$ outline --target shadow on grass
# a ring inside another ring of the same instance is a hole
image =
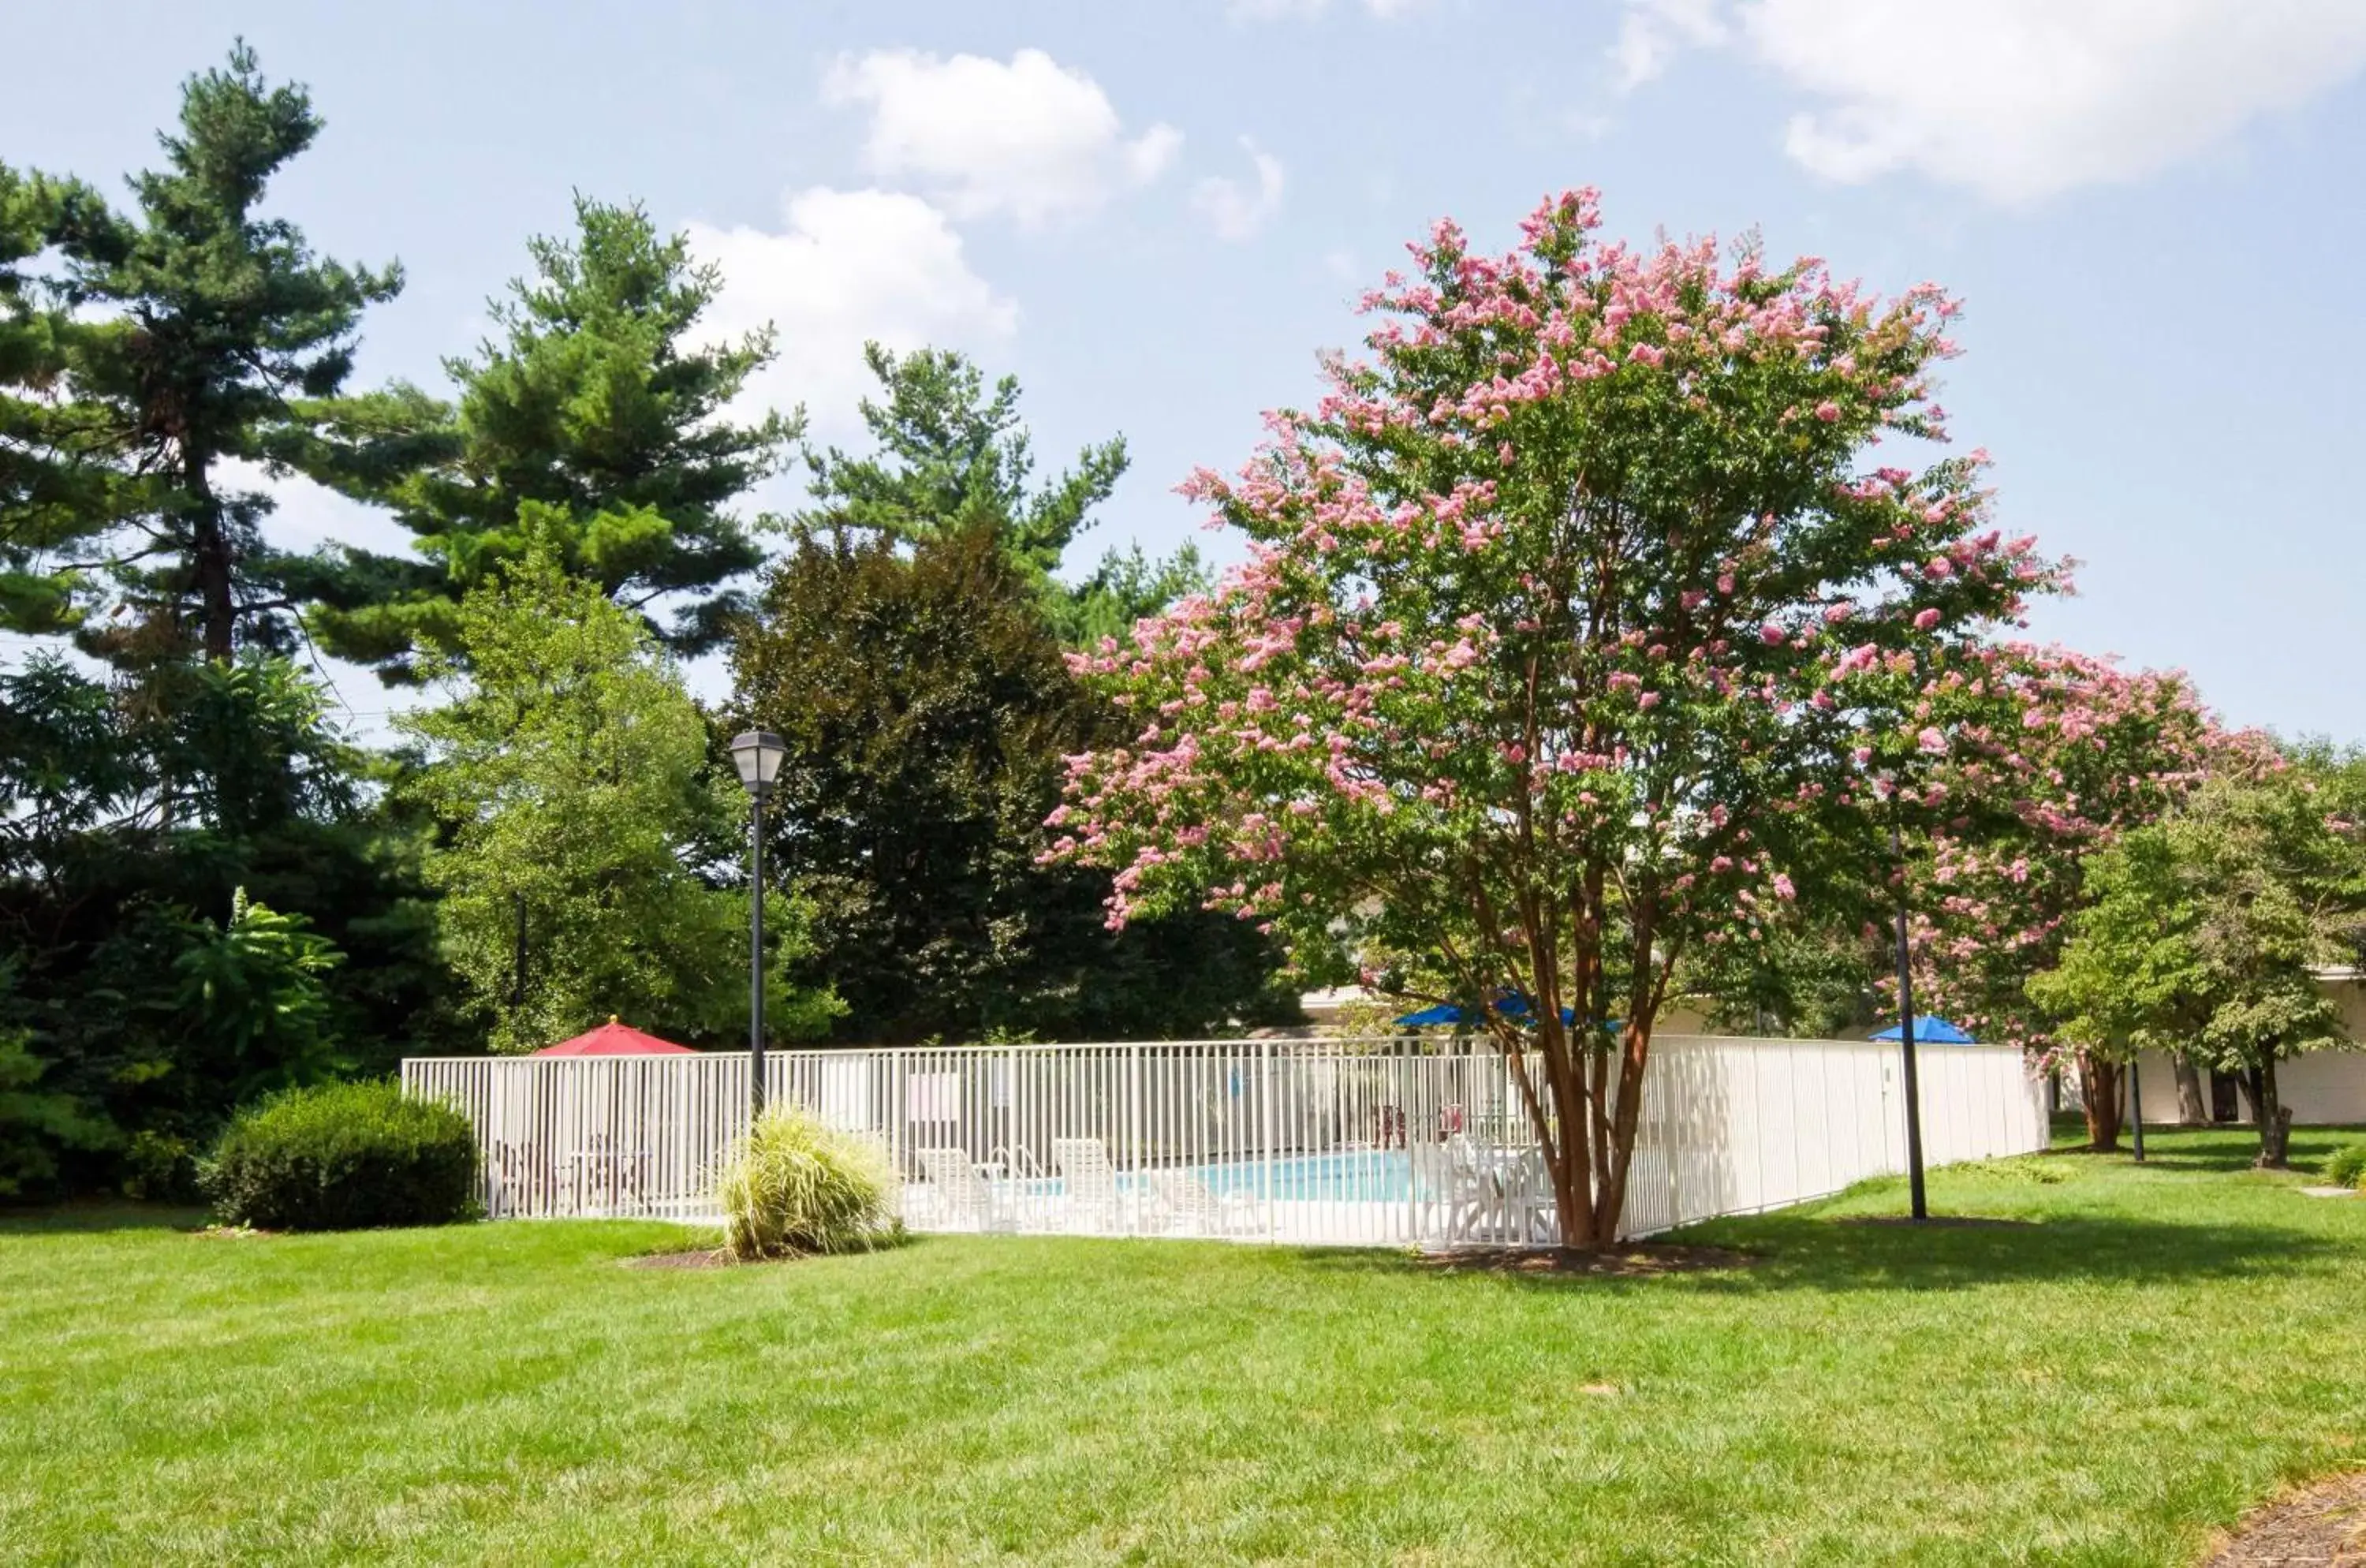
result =
[[[1849,1216],[1781,1214],[1709,1223],[1656,1239],[1665,1245],[1726,1247],[1754,1258],[1748,1267],[1640,1278],[1506,1273],[1459,1276],[1403,1253],[1313,1248],[1301,1255],[1317,1270],[1435,1280],[1486,1278],[1508,1288],[1562,1291],[1664,1289],[1741,1294],[1803,1291],[1947,1290],[2045,1281],[2111,1283],[2289,1276],[2353,1260],[2354,1248],[2308,1232],[2239,1224],[2177,1224],[2115,1217],[2065,1215],[1994,1228],[1853,1224]]]
[[[207,1224],[210,1216],[203,1207],[141,1203],[118,1200],[96,1200],[27,1208],[0,1208],[0,1236],[106,1232],[138,1230],[197,1230]]]

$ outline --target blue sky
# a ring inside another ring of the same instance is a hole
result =
[[[2366,248],[2366,6],[2336,0],[1172,0],[1172,4],[424,5],[368,8],[258,3],[21,6],[7,23],[18,66],[0,104],[0,160],[112,181],[150,160],[182,80],[245,34],[272,76],[309,83],[329,128],[274,200],[329,254],[406,265],[407,292],[368,321],[359,378],[440,381],[439,358],[476,344],[486,298],[523,267],[526,237],[567,228],[570,191],[641,199],[727,270],[718,326],[774,320],[785,351],[760,395],[808,407],[818,436],[850,438],[862,338],[957,345],[1019,377],[1046,458],[1121,430],[1135,467],[1076,559],[1133,538],[1158,551],[1203,534],[1171,488],[1196,464],[1234,467],[1251,451],[1262,409],[1312,396],[1315,351],[1357,340],[1350,303],[1436,216],[1452,214],[1496,247],[1547,190],[1598,185],[1614,233],[1762,231],[1773,254],[1815,254],[1887,290],[1935,277],[1968,302],[1944,396],[1958,442],[1994,453],[2002,523],[2082,560],[2079,597],[2042,610],[2035,633],[2143,664],[2187,668],[2230,720],[2366,741],[2354,552],[2362,536],[2352,446],[2366,430],[2366,321],[2354,275]],[[276,525],[287,538],[399,539],[378,519],[291,491]],[[365,675],[338,682],[366,725],[389,701]]]

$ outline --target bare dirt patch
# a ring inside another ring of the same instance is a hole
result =
[[[1423,1266],[1445,1272],[1482,1272],[1524,1275],[1622,1278],[1652,1277],[1675,1273],[1747,1268],[1761,1260],[1752,1255],[1720,1247],[1648,1244],[1594,1252],[1552,1247],[1470,1247],[1425,1251],[1417,1255]]]
[[[623,1259],[625,1267],[637,1269],[690,1269],[736,1267],[738,1261],[727,1250],[717,1248],[648,1254]]]
[[[2251,1515],[2205,1559],[2202,1568],[2366,1568],[2366,1471],[2335,1478],[2286,1495]]]

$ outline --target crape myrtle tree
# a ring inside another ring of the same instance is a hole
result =
[[[2089,902],[2085,866],[2123,835],[2167,817],[2214,771],[2254,772],[2275,765],[2273,750],[2261,736],[2225,731],[2180,671],[2124,671],[2112,661],[2066,649],[2011,643],[1987,653],[1985,678],[1948,729],[1945,750],[1923,789],[1931,834],[1910,868],[1917,998],[1983,1039],[2019,1044],[2044,1064],[2075,1073],[2092,1147],[2115,1148],[2121,1134],[2126,1044],[2105,1035],[2069,1039],[2059,1031],[2060,1016],[2028,982],[2057,963],[2071,918]]]
[[[1924,749],[1896,695],[2056,578],[2053,565],[1988,526],[1978,453],[1915,469],[1864,462],[1877,441],[1944,436],[1931,382],[1955,306],[1932,285],[1882,303],[1807,259],[1774,269],[1748,243],[1724,266],[1714,241],[1642,250],[1601,242],[1590,189],[1545,201],[1509,255],[1482,257],[1448,221],[1414,250],[1421,273],[1369,294],[1370,359],[1327,364],[1331,390],[1315,410],[1270,415],[1271,440],[1234,479],[1202,471],[1184,488],[1246,537],[1248,564],[1077,662],[1140,726],[1129,743],[1076,754],[1050,856],[1118,866],[1110,921],[1204,899],[1286,935],[1310,968],[1340,953],[1428,953],[1465,997],[1515,990],[1535,999],[1523,1017],[1488,1016],[1542,1147],[1568,1246],[1597,1247],[1618,1236],[1653,1031],[1674,971],[1694,946],[1751,941],[1765,910],[1863,882],[1874,833],[1865,768],[1910,774]]]
[[[415,679],[418,649],[451,647],[461,595],[538,540],[617,603],[649,616],[676,652],[711,649],[747,602],[732,583],[761,563],[763,552],[738,504],[792,459],[803,416],[774,412],[741,423],[724,414],[774,351],[769,328],[729,342],[703,342],[699,325],[723,284],[719,270],[693,261],[685,236],[661,234],[642,208],[577,197],[575,237],[531,241],[533,271],[491,307],[496,333],[473,357],[446,360],[456,404],[405,385],[342,404],[305,439],[286,444],[286,456],[308,473],[355,498],[387,507],[415,537],[416,560],[335,546],[305,561],[313,630],[331,651],[377,667],[393,683]]]

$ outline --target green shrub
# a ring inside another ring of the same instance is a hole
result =
[[[794,1106],[767,1109],[749,1135],[736,1144],[718,1178],[717,1193],[726,1215],[727,1245],[734,1256],[746,1259],[810,1253],[838,1253],[868,1249],[899,1240],[903,1231],[888,1202],[895,1179],[884,1154],[873,1145],[830,1130],[810,1112]]]
[[[2332,1185],[2358,1188],[2366,1185],[2366,1143],[2354,1143],[2341,1146],[2327,1161],[2323,1168],[2324,1177]]]
[[[120,1187],[123,1196],[137,1201],[177,1203],[193,1201],[203,1195],[197,1188],[197,1150],[188,1139],[153,1130],[143,1130],[132,1135],[122,1156]]]
[[[449,1105],[406,1099],[396,1083],[382,1080],[335,1084],[283,1092],[249,1107],[234,1117],[201,1175],[220,1223],[268,1229],[322,1230],[443,1224],[475,1216],[479,1166],[477,1140],[468,1118]]]

